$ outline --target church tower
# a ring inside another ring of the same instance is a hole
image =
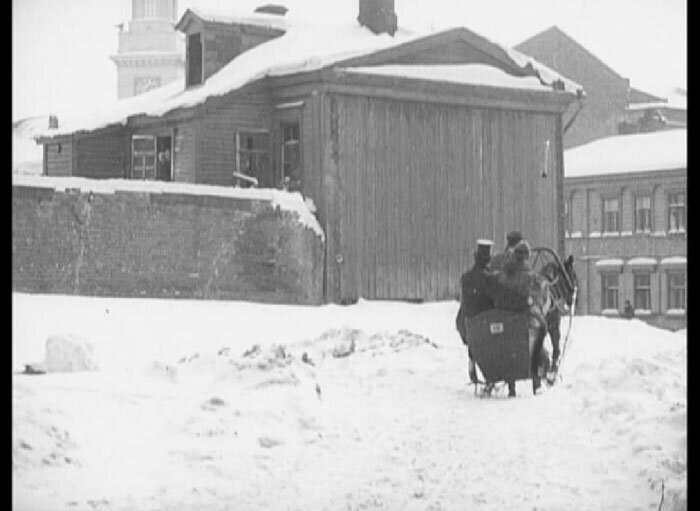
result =
[[[177,21],[177,0],[132,0],[132,19],[118,26],[119,30],[119,44],[117,54],[111,57],[117,66],[118,80],[118,99],[134,96],[184,77],[184,43],[181,34],[174,29],[174,25]]]

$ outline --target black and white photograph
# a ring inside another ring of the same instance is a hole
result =
[[[679,0],[12,0],[12,509],[18,511],[684,511],[688,510],[687,207],[687,2]]]

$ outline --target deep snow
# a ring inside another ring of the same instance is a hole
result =
[[[562,382],[540,395],[532,396],[528,381],[518,382],[518,398],[479,398],[467,382],[466,354],[453,327],[457,302],[414,304],[363,301],[353,306],[298,307],[249,303],[72,297],[13,293],[13,371],[44,358],[44,343],[49,336],[70,337],[92,345],[99,370],[34,376],[13,373],[13,500],[15,509],[115,509],[156,510],[273,509],[568,510],[577,509],[656,510],[663,495],[662,510],[687,509],[686,333],[657,330],[639,321],[590,317],[575,317],[571,342],[562,366]]]

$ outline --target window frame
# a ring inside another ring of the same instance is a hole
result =
[[[253,154],[261,156],[266,159],[266,167],[263,171],[269,174],[271,168],[270,147],[271,138],[269,129],[244,128],[236,130],[235,139],[235,172],[255,180],[255,186],[259,185],[261,180],[260,169],[256,169],[256,175],[251,175],[247,170],[242,168],[242,154]],[[255,136],[265,136],[263,146],[265,147],[248,149],[241,146],[242,136],[249,134]],[[234,174],[234,182],[244,180],[246,180]],[[252,183],[253,181],[245,181]]]
[[[621,214],[621,197],[617,196],[606,196],[602,197],[602,233],[607,233],[609,234],[614,233],[619,234],[621,231],[621,225],[622,221]],[[608,227],[606,203],[612,201],[616,201],[617,207],[615,211],[616,217],[616,230],[609,230]]]
[[[280,162],[281,182],[283,187],[287,188],[291,191],[301,191],[303,188],[303,176],[301,175],[302,159],[302,126],[299,119],[286,119],[280,121]],[[285,159],[289,147],[296,147],[296,158],[298,178],[296,182],[291,180],[287,181],[286,163]],[[286,128],[296,128],[297,135],[297,139],[291,138],[286,141]]]
[[[687,218],[687,193],[682,190],[676,190],[668,193],[667,211],[668,211],[667,217],[668,233],[681,233],[686,232]],[[682,225],[672,228],[672,212],[676,209],[681,209],[682,213]],[[683,203],[672,202],[673,196],[683,196]]]
[[[685,311],[687,308],[687,275],[685,270],[677,269],[666,270],[667,284],[667,310],[681,310]],[[681,288],[682,292],[682,306],[672,305],[672,291],[676,290]],[[682,288],[676,287],[674,290],[672,277],[675,277],[680,275],[683,282]]]
[[[619,271],[600,271],[601,283],[601,310],[615,310],[619,311],[619,305],[620,275]],[[613,306],[608,302],[608,292],[613,290],[615,291],[614,298],[615,305]],[[615,281],[615,285],[613,286],[606,285],[606,280],[614,277]]]
[[[135,134],[131,136],[131,179],[136,180],[156,180],[157,155],[157,135],[152,135]],[[144,150],[135,151],[135,142],[138,140],[152,140],[152,152]],[[133,160],[137,157],[142,158],[143,164],[143,173],[141,177],[137,177],[136,172],[136,167]],[[147,156],[152,156],[153,160],[152,171],[152,175],[149,177],[147,173],[148,165],[146,165],[145,160]]]
[[[635,311],[652,311],[651,275],[652,271],[642,270],[635,270],[633,273],[633,304]],[[642,307],[638,302],[638,292],[645,292],[646,299],[648,307]],[[638,285],[638,278],[642,277],[646,277],[648,281],[647,285],[642,287]]]
[[[647,193],[640,193],[634,195],[634,232],[637,233],[648,234],[652,232],[653,228],[653,204],[652,195]],[[647,224],[645,228],[641,228],[639,215],[640,211],[649,212],[643,216],[646,216]],[[647,198],[648,202],[648,207],[643,209],[639,207],[639,201]]]

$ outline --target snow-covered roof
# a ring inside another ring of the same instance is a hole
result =
[[[687,110],[687,104],[663,102],[652,102],[648,103],[637,103],[629,105],[625,110],[632,111],[641,111],[651,109],[666,109],[683,110]]]
[[[564,158],[565,178],[580,177],[636,172],[654,171],[687,168],[687,129],[679,129],[647,133],[617,136],[600,139],[565,151]]]
[[[204,21],[229,24],[239,24],[255,26],[263,28],[285,30],[289,28],[289,24],[287,20],[284,16],[266,13],[259,13],[252,11],[242,12],[240,9],[236,10],[232,10],[229,4],[225,3],[226,11],[208,6],[204,9],[200,7],[188,8],[189,11]]]
[[[660,264],[663,265],[686,265],[687,260],[685,256],[675,256],[671,257],[668,257],[661,259]]]
[[[278,76],[318,70],[336,63],[398,46],[427,36],[434,37],[440,34],[417,34],[399,27],[393,37],[386,34],[377,35],[358,23],[355,16],[345,15],[342,20],[330,17],[326,20],[318,17],[306,18],[302,15],[311,8],[291,10],[283,16],[254,13],[252,9],[241,16],[230,9],[228,17],[221,12],[224,7],[218,6],[213,13],[208,13],[209,9],[199,9],[203,16],[226,21],[265,19],[287,29],[283,35],[244,52],[207,79],[203,85],[186,89],[182,79],[139,96],[120,101],[85,116],[59,118],[59,129],[47,129],[38,136],[51,137],[83,131],[90,131],[114,124],[125,124],[129,117],[140,115],[160,116],[176,109],[195,106],[204,102],[209,98],[226,94],[267,76]],[[527,56],[506,47],[490,42],[496,48],[501,48],[514,63],[521,68],[535,68],[544,83],[551,84],[560,81],[567,92],[575,93],[582,88]]]
[[[366,67],[356,67],[344,68],[346,72],[385,76],[409,78],[434,81],[477,85],[491,87],[551,91],[551,87],[542,84],[539,79],[533,76],[517,77],[493,66],[482,64],[462,64],[460,65],[389,65]]]
[[[627,261],[627,266],[653,266],[657,264],[657,260],[655,258],[643,257],[638,257],[636,258],[632,258]]]
[[[603,259],[599,260],[595,263],[597,268],[598,267],[620,267],[624,264],[622,259],[615,258],[611,258],[609,259]]]
[[[323,239],[324,235],[323,230],[317,220],[310,211],[301,194],[297,192],[290,192],[274,189],[241,188],[225,186],[219,186],[174,182],[116,179],[103,180],[71,177],[58,177],[36,176],[13,174],[12,184],[16,186],[24,186],[52,188],[58,191],[64,191],[68,189],[78,189],[82,192],[90,192],[98,194],[113,194],[117,191],[126,191],[146,193],[175,193],[191,195],[227,197],[252,200],[267,201],[274,207],[296,213],[301,223],[312,230]]]

